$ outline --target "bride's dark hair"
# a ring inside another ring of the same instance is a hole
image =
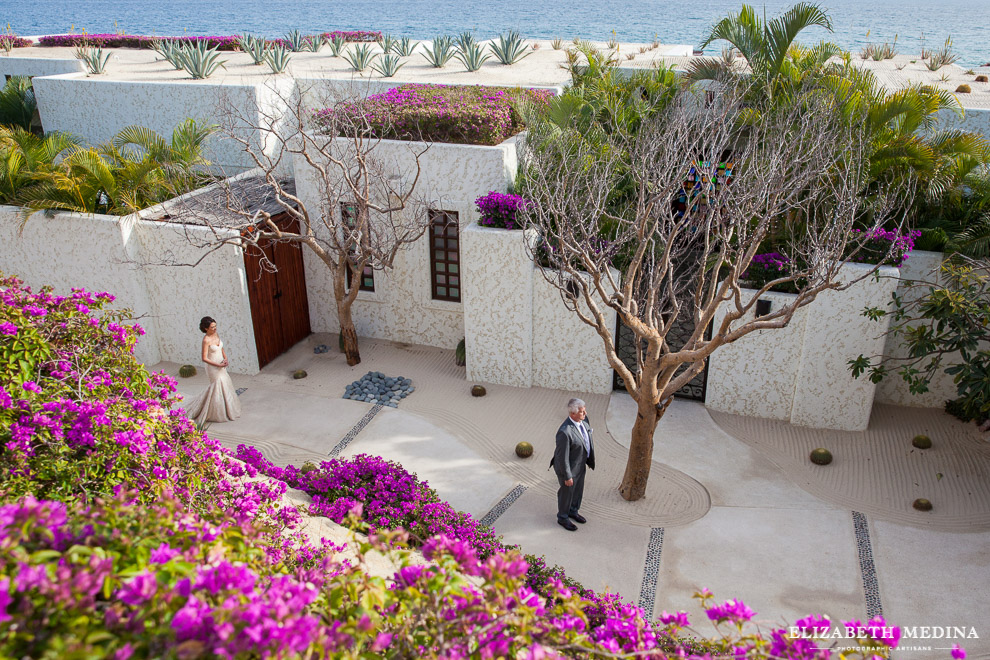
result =
[[[201,319],[199,326],[200,330],[205,334],[208,330],[210,325],[216,321],[212,317],[206,316]]]

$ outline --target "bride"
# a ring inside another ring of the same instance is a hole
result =
[[[209,382],[207,389],[190,402],[186,408],[187,416],[200,426],[207,422],[221,422],[232,421],[240,417],[241,407],[235,389],[226,369],[229,364],[222,342],[217,333],[217,325],[214,319],[207,316],[200,320],[200,330],[205,333],[202,345],[202,360],[205,364]]]

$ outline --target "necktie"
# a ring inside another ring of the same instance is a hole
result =
[[[586,451],[590,453],[590,441],[586,429],[582,423],[578,423],[579,428],[583,439]]]

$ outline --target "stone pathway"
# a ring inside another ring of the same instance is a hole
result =
[[[456,507],[492,525],[504,539],[565,568],[568,574],[595,589],[610,589],[654,612],[687,609],[701,634],[711,634],[690,596],[704,586],[721,598],[743,598],[768,626],[814,612],[826,612],[834,619],[863,619],[881,613],[899,625],[974,627],[982,639],[912,641],[932,648],[931,652],[904,650],[897,658],[946,657],[954,640],[969,649],[969,658],[990,658],[990,627],[979,605],[990,584],[990,532],[982,526],[978,504],[970,513],[972,525],[962,531],[956,509],[948,516],[933,512],[927,529],[896,515],[884,498],[864,497],[869,489],[851,482],[817,480],[806,471],[804,442],[820,441],[823,432],[798,430],[806,440],[768,439],[764,428],[711,416],[702,404],[677,400],[658,427],[648,496],[636,504],[622,501],[617,492],[636,408],[627,394],[584,395],[596,434],[599,469],[589,474],[583,510],[590,522],[571,534],[554,525],[556,480],[546,468],[569,392],[487,385],[488,396],[473,398],[451,351],[362,339],[363,364],[348,368],[339,352],[313,355],[312,346],[329,340],[316,334],[273,362],[257,377],[232,377],[243,393],[244,415],[235,422],[209,427],[208,432],[228,446],[253,444],[279,465],[368,452],[396,460],[425,480]],[[340,399],[344,386],[370,370],[407,375],[418,389],[395,409]],[[979,448],[960,454],[972,464],[953,478],[982,492],[990,458]],[[909,418],[899,407],[874,416],[881,425]],[[522,439],[534,444],[534,458],[517,459],[512,448]],[[203,376],[179,382],[181,391],[193,395],[206,384]],[[838,451],[863,451],[873,440],[848,440]],[[306,368],[308,379],[292,381],[292,370]],[[898,469],[897,463],[876,459],[880,469]],[[175,375],[179,365],[161,364],[166,372]]]

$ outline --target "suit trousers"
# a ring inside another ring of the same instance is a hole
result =
[[[557,495],[558,507],[557,518],[561,521],[567,520],[569,515],[578,513],[582,502],[585,478],[587,470],[583,465],[581,471],[574,476],[572,486],[565,486],[566,477],[557,472],[559,487]]]

